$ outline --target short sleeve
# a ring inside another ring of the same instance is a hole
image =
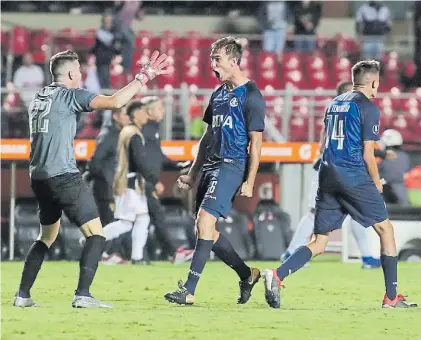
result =
[[[265,101],[263,97],[259,91],[254,91],[249,94],[246,102],[245,109],[245,115],[247,124],[247,128],[249,132],[254,131],[263,132],[265,127],[265,117],[266,105]]]
[[[209,103],[206,109],[204,114],[203,121],[209,125],[213,124],[212,123],[212,107],[213,93],[210,99]]]
[[[86,90],[84,89],[74,89],[73,92],[73,103],[77,112],[89,112],[93,110],[89,105],[92,100],[97,96],[97,94]]]
[[[363,139],[365,141],[377,141],[381,138],[379,137],[380,127],[380,112],[378,108],[374,104],[370,103],[369,105],[365,104],[366,105],[360,105],[362,128],[361,126]]]

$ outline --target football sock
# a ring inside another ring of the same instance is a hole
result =
[[[205,265],[210,255],[211,250],[213,246],[213,240],[198,239],[196,245],[194,254],[192,260],[187,280],[184,286],[192,295],[194,295],[197,284],[203,271]]]
[[[308,243],[314,229],[314,216],[311,212],[302,217],[294,234],[289,246],[288,245],[287,251],[291,254],[299,247]]]
[[[372,256],[368,242],[367,234],[366,233],[366,229],[362,225],[355,221],[351,219],[351,230],[355,238],[359,248],[362,257],[372,257]]]
[[[385,285],[386,289],[386,293],[389,299],[394,300],[397,294],[397,256],[391,256],[381,255],[381,263],[384,275]]]
[[[133,227],[133,223],[128,221],[122,220],[118,220],[109,224],[104,227],[103,228],[104,235],[107,241],[114,239],[125,233],[130,231]]]
[[[225,236],[220,233],[218,239],[213,245],[212,250],[218,258],[222,260],[226,264],[234,270],[235,270],[241,280],[245,280],[249,278],[251,274],[251,270],[239,256],[236,252],[231,244]]]
[[[146,215],[141,215],[137,217],[133,226],[132,233],[132,247],[131,260],[143,260],[143,252],[148,236],[148,229],[150,218],[148,214],[144,214]]]
[[[312,257],[312,253],[310,249],[306,246],[301,246],[277,269],[277,274],[280,280],[284,280],[287,276],[293,273],[305,265]]]
[[[30,298],[30,290],[35,282],[36,278],[44,260],[45,255],[48,251],[48,246],[43,242],[38,240],[33,243],[28,252],[25,261],[20,284],[19,291],[18,295],[23,298]]]
[[[76,295],[83,296],[90,296],[89,290],[97,270],[98,266],[98,262],[100,261],[103,250],[105,243],[105,237],[98,235],[92,235],[94,236],[87,237],[85,245],[83,249],[79,265],[80,265],[80,270],[78,286],[76,291]]]

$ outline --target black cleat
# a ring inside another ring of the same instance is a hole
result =
[[[259,269],[255,268],[249,268],[251,269],[251,273],[250,277],[245,280],[239,282],[240,292],[240,294],[237,301],[238,304],[243,304],[247,303],[251,296],[251,292],[254,286],[259,280],[261,276]]]
[[[181,281],[182,280],[178,281],[178,286],[179,288],[175,291],[174,292],[165,294],[164,298],[171,303],[176,303],[182,305],[193,305],[194,303],[194,296],[188,292],[186,288],[183,286],[183,282]]]
[[[282,281],[278,277],[276,271],[277,270],[267,269],[263,272],[263,276],[265,283],[265,299],[268,305],[272,308],[280,308],[280,303],[281,299],[280,294],[280,289],[282,286]]]

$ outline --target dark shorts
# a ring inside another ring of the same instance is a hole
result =
[[[87,222],[99,217],[98,209],[95,202],[93,195],[88,187],[83,181],[80,173],[67,173],[43,180],[31,180],[31,186],[37,200],[39,208],[40,222],[43,225],[49,225],[53,224],[60,219],[63,211],[71,222],[80,227]]]
[[[319,187],[316,200],[315,226],[314,230],[315,234],[324,234],[336,229],[340,229],[344,220],[348,214],[356,221],[365,227],[369,227],[374,225],[387,219],[388,215],[384,199],[372,181],[366,184],[340,190],[324,190]]]
[[[197,191],[196,198],[196,215],[201,208],[213,215],[217,218],[222,217],[226,218],[231,210],[234,199],[244,180],[244,170],[232,164],[224,163],[217,168],[210,170],[205,170],[202,174]]]

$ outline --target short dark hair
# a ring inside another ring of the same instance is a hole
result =
[[[53,79],[56,79],[59,75],[58,71],[61,66],[67,62],[70,61],[80,60],[78,54],[70,50],[66,50],[58,53],[54,55],[50,58],[50,71],[52,75]]]
[[[143,103],[139,100],[133,100],[127,105],[126,110],[126,112],[128,116],[133,117],[133,113],[138,110],[143,108],[144,106],[145,108],[145,104]]]
[[[343,81],[338,84],[336,89],[337,93],[337,95],[340,95],[344,93],[346,87],[351,86],[353,85],[352,81]]]
[[[228,36],[218,40],[211,45],[211,52],[225,48],[225,51],[228,56],[233,57],[237,59],[237,64],[240,65],[243,51],[243,48],[239,41],[234,37],[232,36]]]
[[[361,84],[362,81],[364,76],[368,73],[370,73],[375,74],[380,73],[380,62],[379,62],[375,60],[363,60],[358,62],[351,68],[352,74],[352,79],[354,84]]]

